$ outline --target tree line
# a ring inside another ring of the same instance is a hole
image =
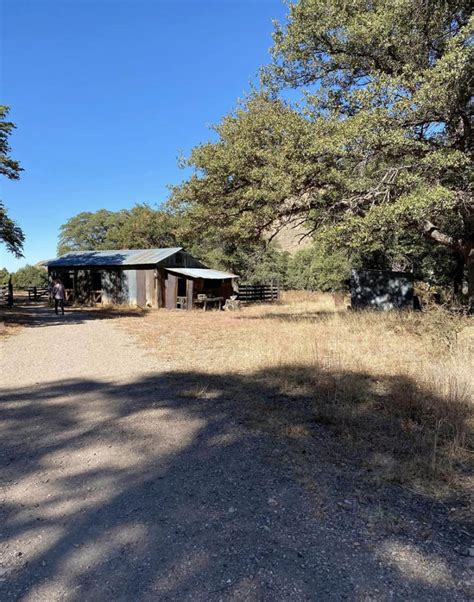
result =
[[[5,268],[0,268],[0,285],[8,284],[11,277],[12,284],[15,289],[23,289],[34,286],[39,287],[43,287],[48,285],[48,277],[47,270],[43,267],[31,265],[27,265],[14,272],[10,272]]]
[[[471,305],[474,299],[474,203],[472,195],[472,130],[473,16],[468,0],[373,0],[301,0],[290,5],[286,23],[275,25],[269,63],[261,68],[261,83],[215,126],[217,140],[196,146],[182,164],[191,169],[191,176],[172,188],[165,207],[156,210],[144,204],[122,212],[97,211],[72,217],[61,229],[60,250],[88,248],[136,247],[182,245],[209,264],[234,270],[249,278],[270,276],[274,271],[290,286],[334,289],[342,286],[350,266],[411,270],[418,277],[449,288],[461,299],[467,283]],[[290,256],[280,251],[274,240],[282,227],[296,227],[312,244]],[[298,101],[289,100],[288,89],[297,90]]]

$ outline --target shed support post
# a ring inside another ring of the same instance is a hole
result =
[[[193,288],[194,288],[193,284],[194,284],[192,280],[187,278],[186,283],[186,294],[187,300],[186,298],[187,303],[186,304],[187,310],[192,310],[193,308]]]

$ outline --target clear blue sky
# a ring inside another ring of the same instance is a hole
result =
[[[167,198],[167,185],[181,181],[184,173],[177,167],[177,157],[212,136],[209,127],[235,106],[235,101],[249,90],[251,81],[256,81],[258,68],[268,60],[273,18],[282,20],[286,13],[286,6],[278,0],[0,0],[0,103],[12,106],[10,117],[18,126],[11,139],[13,157],[21,161],[24,171],[19,182],[2,179],[0,195],[13,218],[23,227],[26,236],[25,259],[17,261],[0,244],[0,266],[13,270],[24,264],[55,256],[59,226],[78,212],[104,208],[116,210],[142,202],[158,204]]]

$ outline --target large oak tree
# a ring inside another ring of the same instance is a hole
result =
[[[291,5],[286,25],[276,26],[272,63],[262,71],[266,92],[255,94],[217,126],[218,142],[196,146],[188,161],[195,173],[172,193],[172,204],[192,213],[203,228],[220,227],[223,236],[254,237],[265,230],[271,232],[286,220],[302,219],[309,228],[325,230],[334,243],[355,251],[385,249],[404,237],[418,236],[452,250],[460,262],[470,265],[470,296],[474,296],[474,208],[472,196],[472,21],[469,3],[463,0],[303,0]],[[304,92],[304,102],[294,109],[277,97],[288,86]]]

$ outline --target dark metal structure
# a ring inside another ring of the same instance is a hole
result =
[[[199,296],[206,295],[226,299],[232,296],[236,275],[209,269],[180,247],[142,250],[86,251],[69,253],[44,263],[48,268],[50,282],[57,278],[61,279],[66,289],[66,299],[68,303],[95,305],[121,304],[131,306],[176,309],[192,309]]]
[[[387,271],[379,270],[352,270],[350,282],[351,296],[351,305],[353,309],[376,309],[381,310],[404,309],[413,309],[414,305],[414,297],[413,274],[404,272]]]

